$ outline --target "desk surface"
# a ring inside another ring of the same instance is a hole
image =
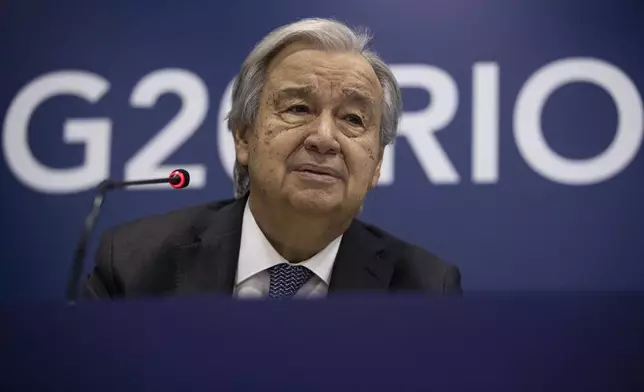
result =
[[[513,391],[628,391],[644,387],[644,295],[503,295],[499,294],[450,299],[395,297],[376,298],[352,297],[313,301],[269,302],[260,301],[242,302],[210,297],[118,302],[84,303],[73,306],[37,304],[3,305],[0,312],[3,322],[2,379],[1,390],[22,390],[158,391],[165,390],[283,390],[314,391],[347,390],[390,391],[413,390],[452,391],[478,390]]]

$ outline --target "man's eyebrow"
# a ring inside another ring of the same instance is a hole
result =
[[[312,95],[316,89],[314,85],[288,85],[280,88],[275,91],[274,96],[275,99],[280,99],[294,97],[303,98]],[[356,87],[343,87],[341,91],[344,99],[364,104],[368,106],[376,105],[376,100],[372,94],[362,88]]]
[[[291,85],[289,86],[285,86],[280,88],[275,92],[275,96],[280,98],[285,97],[302,97],[310,95],[314,90],[314,85]]]
[[[353,87],[346,87],[342,89],[343,96],[347,99],[355,101],[370,105],[375,105],[376,101],[372,95],[362,89]]]

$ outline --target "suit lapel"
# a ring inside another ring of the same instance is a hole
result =
[[[241,240],[241,232],[244,208],[247,200],[247,196],[206,214],[204,218],[203,229],[193,242],[176,246],[172,255],[177,264],[176,286],[177,292],[191,294],[212,292],[229,295],[233,293]],[[382,257],[383,244],[358,221],[354,220],[344,235],[332,270],[329,293],[335,293],[345,291],[386,291],[389,286],[394,268],[393,262]]]
[[[246,198],[241,198],[211,213],[205,219],[205,228],[193,243],[178,245],[174,251],[174,256],[178,266],[176,286],[179,293],[195,293],[214,292],[231,296],[233,292],[240,245],[242,220]]]
[[[354,220],[344,235],[333,267],[329,289],[329,293],[336,293],[342,291],[386,291],[389,286],[394,269],[394,263],[381,257],[381,252],[384,245],[358,221]]]

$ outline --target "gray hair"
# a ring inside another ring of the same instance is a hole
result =
[[[278,28],[271,32],[257,44],[242,64],[240,72],[234,80],[232,95],[232,108],[228,116],[228,129],[234,131],[253,126],[258,112],[261,92],[266,82],[267,69],[271,60],[286,46],[292,43],[301,41],[308,42],[322,49],[360,53],[372,67],[383,89],[384,95],[384,105],[382,113],[380,135],[381,144],[383,148],[396,140],[397,128],[402,109],[402,99],[398,84],[391,70],[378,55],[367,47],[372,38],[368,32],[355,30],[340,22],[331,19],[309,18]],[[236,162],[234,168],[235,198],[241,198],[249,191],[250,183],[248,168]]]

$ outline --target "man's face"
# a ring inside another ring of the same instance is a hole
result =
[[[287,202],[298,211],[315,214],[336,211],[357,211],[368,190],[377,184],[382,158],[380,142],[380,128],[383,92],[375,73],[366,60],[358,54],[321,51],[298,43],[284,49],[270,64],[266,84],[261,94],[259,112],[253,129],[236,131],[236,156],[241,164],[248,166],[251,179],[251,192]]]

